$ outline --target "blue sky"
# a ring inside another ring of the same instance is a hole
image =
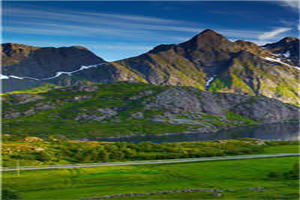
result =
[[[9,42],[40,46],[66,46],[79,45],[87,47],[99,56],[109,61],[116,60],[141,54],[160,44],[182,43],[207,28],[215,30],[232,40],[242,39],[262,44],[276,41],[286,36],[298,36],[299,28],[299,8],[297,8],[297,1],[281,1],[255,2],[251,1],[209,2],[167,2],[103,2],[99,1],[87,2],[65,2],[61,1],[51,2],[19,2],[9,1],[3,2],[3,42]]]

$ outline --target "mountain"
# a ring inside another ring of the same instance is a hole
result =
[[[292,65],[299,66],[300,66],[299,49],[300,43],[298,38],[292,37],[286,37],[279,41],[274,43],[270,43],[263,46],[262,47],[269,50],[274,54],[280,57],[286,62],[288,63],[289,61]]]
[[[74,72],[71,76],[65,73],[60,76],[45,80],[38,80],[26,79],[18,80],[15,78],[9,78],[9,85],[5,79],[2,87],[4,91],[11,91],[17,89],[23,89],[48,83],[56,84],[64,86],[79,85],[85,82],[109,83],[119,81],[140,82],[158,85],[191,86],[203,90],[215,92],[246,94],[254,96],[261,95],[277,99],[284,102],[298,105],[300,101],[300,97],[298,88],[299,80],[299,70],[298,66],[299,62],[299,40],[296,38],[285,38],[277,43],[269,44],[261,47],[251,42],[239,40],[234,42],[227,39],[220,34],[212,30],[205,30],[187,41],[179,44],[160,45],[148,52],[141,55],[113,62],[103,63],[87,69]],[[92,56],[92,61],[86,62],[70,61],[68,70],[78,69],[80,65],[95,64],[104,61]],[[47,71],[51,67],[45,65],[42,70],[46,70],[47,72],[40,73],[39,71],[35,72],[38,77],[52,76],[59,71],[63,66]],[[13,72],[14,67],[10,71],[4,70],[4,75],[9,74],[26,76],[25,69],[32,67],[19,64],[17,69],[26,68],[21,72]],[[4,63],[8,63],[7,58],[4,58]],[[88,52],[85,48],[81,51]],[[86,60],[90,60],[85,55]]]
[[[83,66],[89,66],[101,63],[105,63],[105,61],[97,56],[86,48],[80,46],[64,47],[57,48],[51,47],[37,47],[20,44],[6,43],[1,45],[2,67],[3,91],[9,91],[23,89],[39,86],[48,81],[49,78],[54,77],[59,73],[66,72],[71,72],[79,69]]]
[[[31,77],[39,79],[55,76],[56,73],[62,71],[73,71],[79,69],[83,65],[90,65],[97,64],[105,62],[104,60],[98,57],[87,49],[83,47],[79,46],[65,47],[56,48],[52,47],[46,47],[42,48],[18,44],[6,43],[2,45],[2,52],[1,52],[3,60],[2,65],[3,68],[2,71],[5,75],[11,75],[23,77]]]
[[[210,91],[256,95],[262,95],[289,103],[298,104],[300,99],[298,87],[299,81],[298,77],[299,73],[299,69],[290,62],[286,62],[276,55],[269,49],[260,47],[253,43],[241,40],[233,42],[227,39],[223,36],[211,30],[205,30],[188,41],[177,45],[161,45],[146,53],[139,56],[118,61],[117,63],[134,72],[151,84],[168,85],[178,85],[193,86],[203,90],[205,89]],[[295,43],[286,43],[287,47]],[[294,50],[299,54],[299,49]]]
[[[221,129],[225,129],[239,126],[283,122],[299,120],[298,110],[296,106],[285,104],[277,100],[261,96],[254,96],[224,93],[214,93],[197,89],[193,87],[171,86],[157,86],[149,84],[121,82],[123,83],[102,84],[89,83],[84,85],[52,89],[46,92],[26,91],[22,93],[3,94],[2,99],[3,108],[2,115],[2,132],[15,135],[32,135],[45,137],[52,134],[65,136],[71,138],[141,135],[198,132],[214,132]]]

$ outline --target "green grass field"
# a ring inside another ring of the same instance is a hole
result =
[[[149,165],[131,166],[122,166],[53,170],[27,171],[21,171],[19,178],[15,172],[3,172],[3,188],[12,188],[20,193],[21,199],[32,200],[30,199],[48,200],[57,199],[61,200],[68,199],[72,200],[87,197],[121,194],[134,192],[138,193],[196,188],[237,189],[245,189],[251,187],[265,187],[264,191],[259,192],[255,191],[248,191],[224,192],[222,197],[216,197],[209,193],[200,192],[186,193],[181,193],[124,198],[114,198],[118,199],[205,199],[298,199],[298,189],[299,185],[298,180],[290,180],[282,177],[274,178],[269,178],[268,175],[272,170],[281,174],[290,170],[294,164],[298,162],[298,157],[286,157],[282,158],[272,158],[243,160],[190,163]]]
[[[263,154],[268,154],[285,153],[299,153],[299,148],[300,146],[296,144],[287,144],[285,145],[279,145],[273,146],[269,146],[265,148],[264,149]]]

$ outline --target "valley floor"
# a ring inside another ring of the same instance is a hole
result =
[[[187,192],[167,194],[157,194],[133,197],[112,198],[121,200],[130,199],[217,199],[299,199],[298,189],[300,184],[297,179],[286,178],[284,174],[292,169],[295,163],[299,162],[299,157],[283,157],[281,158],[267,158],[240,160],[217,161],[188,163],[145,165],[125,166],[117,166],[86,168],[63,169],[30,171],[22,171],[19,177],[16,172],[3,172],[3,189],[9,188],[18,192],[21,199],[41,199],[45,200],[49,199],[78,199],[110,195],[134,193],[143,193],[200,188],[224,190],[218,198],[215,193],[207,192]],[[269,176],[273,173],[278,174],[275,176]],[[248,189],[250,188],[261,188],[259,189]]]

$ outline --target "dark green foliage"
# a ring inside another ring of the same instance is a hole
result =
[[[292,169],[286,172],[282,173],[271,171],[268,175],[269,178],[274,179],[283,179],[298,180],[299,178],[299,162],[298,162],[293,165]]]
[[[11,200],[20,199],[20,196],[18,192],[17,191],[10,188],[2,188],[1,199],[4,200]]]
[[[295,163],[293,166],[293,168],[287,172],[283,174],[286,179],[295,179],[295,180],[299,179],[299,163]]]
[[[269,173],[268,176],[270,178],[276,178],[280,177],[280,173],[276,172],[273,172],[273,171]]]

